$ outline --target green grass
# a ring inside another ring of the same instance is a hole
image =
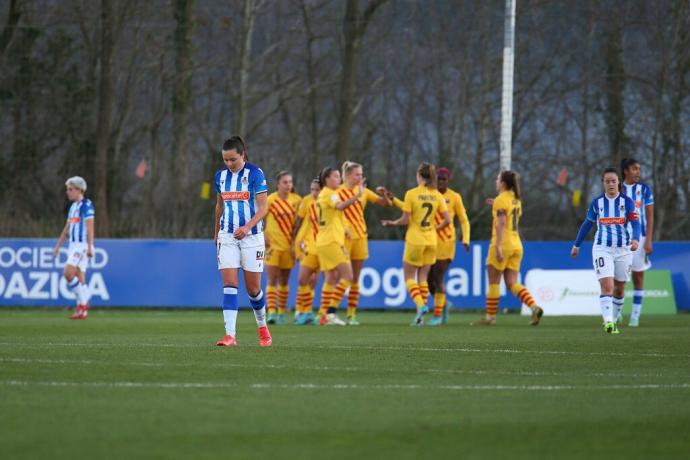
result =
[[[0,455],[6,459],[37,458],[299,458],[392,458],[531,458],[682,458],[690,448],[690,315],[643,317],[640,329],[623,328],[619,337],[603,334],[598,318],[545,318],[539,327],[528,327],[526,317],[500,315],[497,328],[480,328],[467,325],[478,314],[454,314],[448,327],[409,328],[410,313],[360,313],[361,326],[340,328],[273,326],[274,347],[259,349],[251,312],[241,311],[237,349],[216,348],[213,343],[223,333],[220,311],[93,311],[87,321],[69,321],[64,310],[0,309]]]

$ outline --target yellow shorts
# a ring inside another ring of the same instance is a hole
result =
[[[488,255],[485,263],[492,266],[498,270],[503,271],[507,269],[518,272],[520,269],[521,262],[523,255],[523,250],[521,247],[511,248],[503,248],[502,254],[503,256],[503,260],[499,262],[496,258],[496,248],[494,244],[490,245]]]
[[[456,249],[456,245],[457,241],[455,239],[444,241],[439,239],[437,243],[436,250],[436,260],[453,260],[455,256]]]
[[[349,263],[346,251],[345,246],[337,243],[333,243],[322,246],[317,246],[317,253],[320,267],[322,271],[328,271],[332,270],[342,263]]]
[[[281,269],[291,269],[294,265],[294,260],[291,255],[289,250],[276,250],[269,247],[266,251],[265,258],[266,262],[264,263],[268,266],[277,267]]]
[[[304,253],[300,259],[300,265],[309,268],[313,271],[318,272],[320,268],[319,258],[316,253]]]
[[[368,247],[368,238],[359,238],[357,239],[346,239],[345,244],[346,251],[348,254],[350,260],[366,260],[369,258]]]
[[[436,260],[436,245],[413,245],[405,243],[403,261],[415,267],[420,267],[434,264]]]

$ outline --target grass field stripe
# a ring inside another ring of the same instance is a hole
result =
[[[473,375],[533,376],[561,376],[565,377],[583,375],[597,377],[626,377],[630,378],[649,377],[664,377],[664,374],[656,373],[651,373],[597,372],[590,373],[574,372],[534,371],[515,371],[460,369],[442,369],[427,368],[413,370],[417,372],[444,374]],[[221,363],[204,363],[202,367],[257,369],[290,369],[310,371],[339,372],[373,372],[400,373],[409,372],[409,369],[391,368],[342,367],[324,366],[297,366],[273,364],[255,364]],[[119,366],[167,367],[199,367],[200,363],[173,363],[128,361],[112,362],[85,360],[14,358],[0,358],[0,362],[51,364],[61,365],[66,364],[115,364]]]
[[[11,380],[0,381],[0,385],[9,386],[83,387],[130,388],[183,389],[215,389],[234,388],[295,390],[299,389],[320,390],[415,390],[429,390],[434,389],[441,390],[464,391],[537,391],[612,390],[657,390],[690,389],[690,383],[666,384],[569,385],[497,385],[493,384],[479,385],[440,385],[396,384],[377,384],[373,385],[361,384],[325,384],[303,383],[286,384],[264,383],[254,383],[244,384],[220,382],[216,383],[190,382],[137,382],[127,381],[105,382],[31,381]]]
[[[533,350],[499,349],[451,348],[411,347],[371,346],[313,344],[323,349],[348,350],[355,350],[359,349],[366,350],[396,351],[407,352],[413,351],[428,352],[488,353],[519,354],[524,353],[532,354],[555,355],[588,356],[605,356],[671,358],[683,357],[690,358],[690,354],[669,354],[654,352],[650,353],[618,352],[587,352],[552,350]],[[153,343],[71,343],[49,342],[41,344],[29,344],[13,342],[0,342],[0,346],[11,346],[31,349],[55,346],[66,347],[93,347],[104,348],[121,347],[125,348],[146,347],[177,348],[215,348],[208,342],[191,344]],[[288,345],[285,347],[294,349],[307,348],[304,346],[294,346]],[[274,346],[281,346],[281,344],[274,341]]]

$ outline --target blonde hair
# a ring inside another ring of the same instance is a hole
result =
[[[362,165],[358,163],[350,161],[345,161],[341,167],[342,173],[343,178],[350,174],[354,169],[358,168],[362,168]]]
[[[84,192],[87,190],[87,185],[86,180],[79,176],[74,176],[69,178],[65,181],[65,186],[72,186]]]

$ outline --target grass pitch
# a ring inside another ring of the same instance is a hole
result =
[[[538,328],[526,326],[527,319],[516,315],[499,316],[496,328],[468,326],[479,314],[454,314],[448,327],[410,328],[411,313],[360,313],[360,327],[320,327],[272,326],[273,348],[258,348],[253,317],[249,311],[241,311],[237,349],[218,348],[213,345],[223,332],[220,311],[92,311],[87,321],[68,321],[64,310],[0,310],[0,454],[7,459],[38,458],[344,458],[511,458],[684,458],[690,448],[690,315],[643,318],[639,329],[622,328],[620,336],[604,335],[598,318],[545,318]]]

